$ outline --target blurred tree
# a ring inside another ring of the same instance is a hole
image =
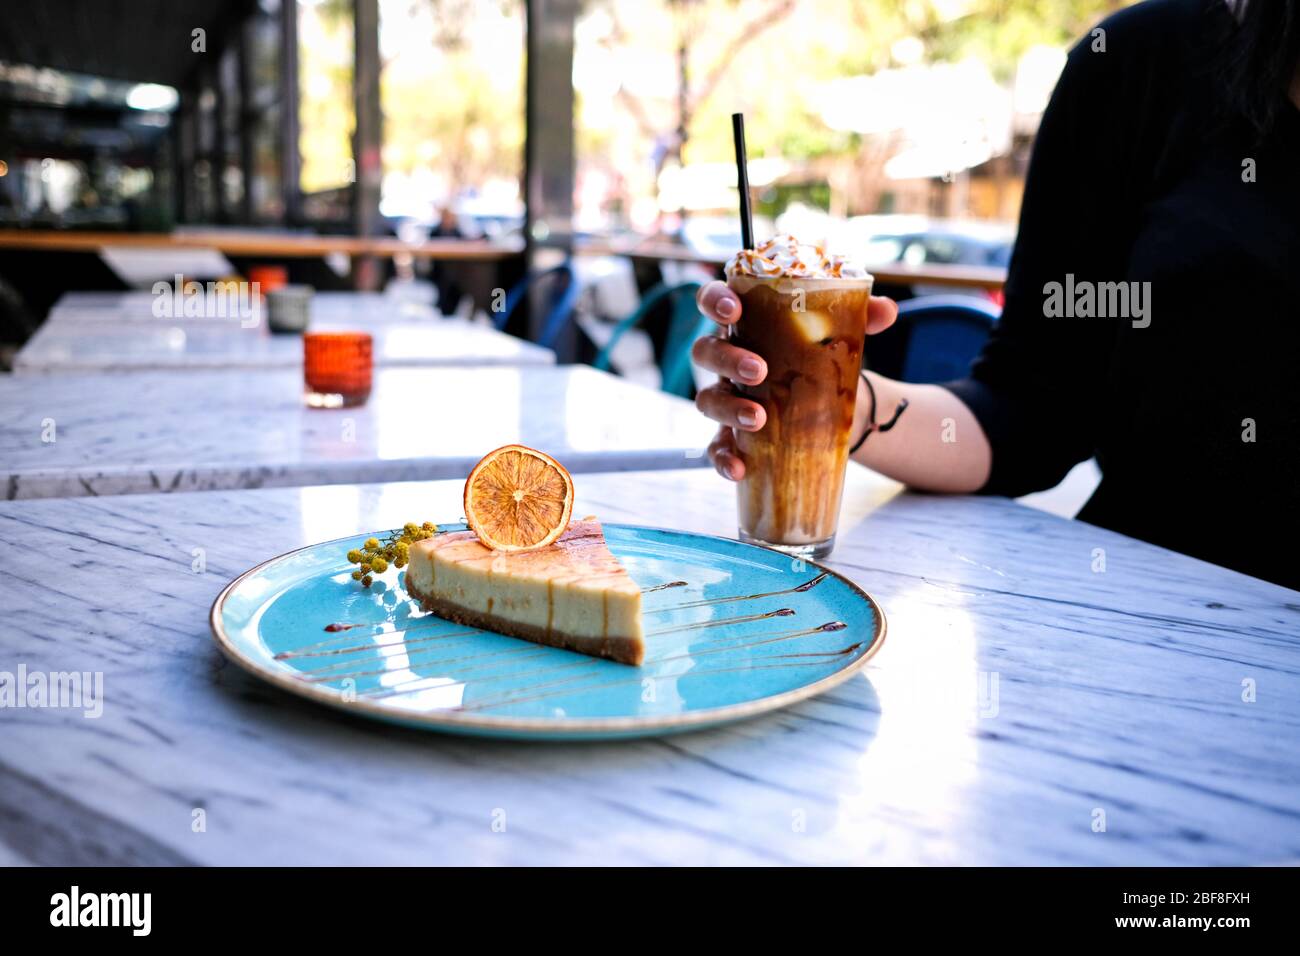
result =
[[[1024,53],[1038,45],[1062,46],[1084,33],[1093,22],[1128,0],[654,0],[590,0],[588,14],[609,20],[599,39],[617,76],[615,96],[642,141],[642,154],[652,158],[656,175],[669,162],[726,162],[731,156],[730,112],[745,111],[752,158],[775,154],[797,163],[837,157],[848,162],[837,174],[860,183],[878,174],[896,145],[890,136],[865,137],[828,129],[815,105],[815,91],[828,80],[917,63],[951,62],[974,57],[986,63],[997,81],[1010,82]],[[604,129],[579,130],[580,154],[617,155],[614,139],[628,134],[611,120]]]
[[[520,177],[522,164],[524,63],[523,0],[409,0],[385,3],[383,12],[390,15],[407,14],[402,30],[422,40],[405,44],[386,60],[382,83],[385,120],[385,171],[424,177],[436,170],[437,189],[449,201],[489,181]]]
[[[352,85],[353,65],[353,25],[351,0],[321,0],[316,3],[299,3],[299,54],[301,189],[308,194],[345,187],[353,176],[351,142],[354,120]]]
[[[916,63],[950,63],[972,58],[983,62],[998,83],[1011,85],[1024,54],[1039,46],[1068,47],[1102,17],[1134,0],[902,0],[871,0],[847,4],[853,32],[861,44],[837,65],[848,75],[865,74]],[[885,185],[884,166],[894,151],[878,137],[859,137],[847,182],[854,184],[859,211],[876,210]],[[999,156],[993,165],[999,198],[1009,189],[1009,158]]]
[[[616,98],[634,120],[659,169],[682,156],[690,163],[719,163],[731,157],[730,112],[745,111],[751,156],[776,155],[805,166],[823,161],[829,177],[840,181],[831,194],[843,196],[842,183],[852,181],[869,209],[880,189],[866,184],[883,177],[883,165],[893,154],[898,139],[887,134],[869,137],[828,129],[815,102],[815,90],[833,79],[915,64],[976,59],[984,62],[998,82],[1011,83],[1023,54],[1037,46],[1064,47],[1125,0],[793,0],[593,0],[588,9],[606,12],[612,23],[602,42],[616,57],[615,64],[630,61],[630,49],[652,46],[660,52],[657,72],[673,82],[650,85],[626,69]],[[668,53],[676,56],[677,69],[669,68]]]
[[[889,157],[889,137],[865,137],[826,128],[814,93],[829,80],[920,62],[952,61],[974,56],[985,62],[998,80],[1009,82],[1023,53],[1039,44],[1062,46],[1126,0],[588,0],[579,24],[576,58],[579,157],[633,195],[654,195],[658,174],[668,164],[730,161],[730,112],[745,111],[752,156],[779,155],[797,163],[835,162],[835,175],[862,182]],[[435,193],[450,198],[485,181],[518,179],[522,163],[524,62],[522,0],[381,0],[384,59],[385,172],[425,181]],[[304,187],[337,185],[350,157],[351,0],[303,0],[332,41],[318,50],[303,48]],[[349,51],[346,60],[329,53],[336,35]]]
[[[438,198],[450,202],[468,190],[490,181],[517,179],[521,173],[523,128],[523,0],[381,0],[383,148],[384,171],[418,180],[427,200]],[[301,114],[302,188],[309,193],[346,186],[353,177],[351,139],[355,121],[352,94],[353,0],[301,0]]]
[[[642,100],[621,83],[617,91],[618,98],[634,117],[643,135],[658,145],[654,155],[656,175],[670,161],[681,164],[695,116],[715,93],[741,52],[796,11],[799,0],[663,0],[671,27],[675,70],[672,127],[665,127],[665,118],[653,115]],[[640,40],[641,31],[629,31],[625,25],[630,5],[624,0],[593,0],[607,11],[613,27],[604,38],[607,46],[612,49],[627,45],[634,34]],[[717,49],[701,50],[706,44]]]
[[[920,42],[919,50],[927,62],[950,62],[973,56],[988,64],[996,79],[1010,80],[1022,55],[1036,45],[1067,46],[1103,16],[1134,0],[900,0],[860,0],[846,4],[852,28],[863,41],[857,61],[843,64],[854,72],[867,73],[896,64],[896,41],[911,38]]]

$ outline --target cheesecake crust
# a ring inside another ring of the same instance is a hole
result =
[[[483,613],[464,608],[444,599],[422,593],[410,582],[408,574],[405,584],[406,591],[421,604],[421,609],[453,622],[527,640],[539,644],[560,648],[635,666],[640,665],[644,658],[644,640],[633,636],[608,635],[603,637],[570,635],[520,622],[511,621],[493,614]]]

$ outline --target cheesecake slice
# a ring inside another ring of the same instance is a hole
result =
[[[599,521],[592,518],[573,522],[553,544],[534,551],[500,552],[485,547],[473,531],[440,534],[410,546],[404,587],[428,611],[453,621],[544,644],[638,666],[645,657],[641,618],[641,589],[607,547]]]

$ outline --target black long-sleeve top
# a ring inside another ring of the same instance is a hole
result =
[[[1053,486],[1077,463],[1095,455],[1104,477],[1079,519],[1300,589],[1300,110],[1290,107],[1265,143],[1218,108],[1222,38],[1235,25],[1222,0],[1150,0],[1103,20],[1104,52],[1092,33],[1074,47],[1040,126],[1029,171],[1002,317],[967,379],[946,385],[974,411],[993,448],[993,467],[985,493],[1018,495]],[[1076,299],[1088,283],[1150,283],[1145,316],[1095,317],[1063,316],[1071,275]]]

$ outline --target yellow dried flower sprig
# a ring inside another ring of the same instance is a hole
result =
[[[373,583],[373,575],[384,573],[390,566],[401,569],[407,565],[410,544],[429,538],[437,532],[437,526],[429,521],[419,525],[409,521],[402,528],[390,532],[381,540],[374,537],[368,538],[361,549],[350,549],[347,554],[348,563],[359,565],[352,573],[353,580],[360,581],[363,586],[368,587]]]

